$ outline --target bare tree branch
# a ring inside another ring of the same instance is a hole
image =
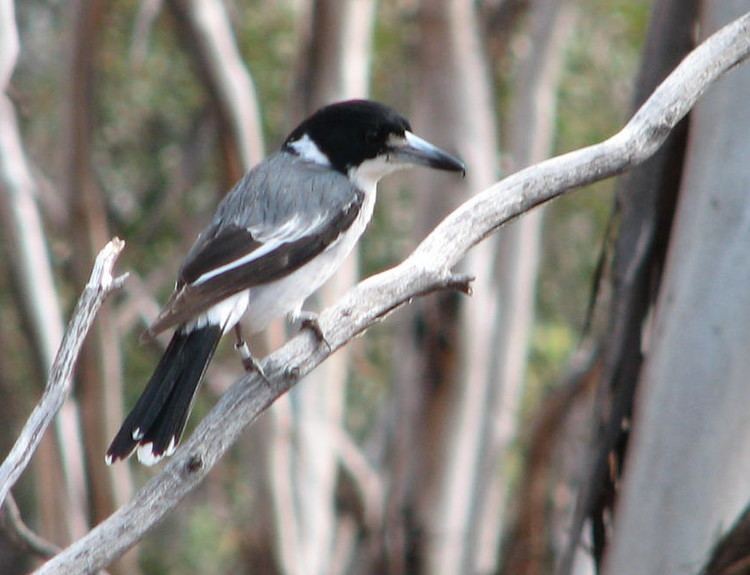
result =
[[[183,17],[193,32],[199,63],[204,72],[209,83],[209,89],[214,91],[217,99],[221,102],[220,112],[227,115],[227,122],[238,148],[240,163],[246,168],[260,161],[264,155],[261,128],[260,114],[253,80],[243,62],[236,44],[224,3],[219,0],[171,0],[170,5],[179,16]]]
[[[0,522],[13,538],[26,549],[32,553],[43,559],[49,558],[60,552],[60,547],[48,541],[31,530],[24,522],[17,504],[13,496],[10,492],[0,508]],[[98,575],[108,575],[106,571],[100,570]]]
[[[63,336],[63,321],[58,300],[42,222],[36,203],[38,187],[25,152],[15,111],[7,93],[10,77],[15,67],[18,50],[18,37],[12,0],[0,0],[0,193],[0,225],[2,229],[6,256],[13,270],[13,279],[18,291],[22,316],[30,331],[39,378],[45,377],[52,367],[56,352]],[[41,506],[42,515],[52,515],[51,508],[59,507],[65,519],[62,536],[74,539],[84,534],[88,529],[87,510],[88,506],[84,489],[84,469],[78,405],[70,397],[61,408],[59,417],[55,418],[55,429],[59,450],[64,492]],[[59,464],[50,460],[51,449],[39,450],[39,468],[57,469]]]
[[[30,460],[44,432],[61,407],[70,390],[73,368],[86,335],[92,324],[96,313],[109,292],[120,287],[126,276],[113,278],[111,274],[115,262],[125,243],[116,237],[108,243],[98,255],[89,281],[79,299],[52,366],[43,396],[32,412],[19,437],[0,468],[0,505]]]
[[[6,93],[9,86],[10,77],[15,67],[18,50],[18,33],[16,29],[13,2],[2,0],[0,4],[0,128],[0,189],[4,197],[0,203],[0,219],[8,249],[7,255],[23,288],[25,314],[29,315],[29,324],[32,330],[38,360],[46,367],[50,365],[62,336],[63,328],[40,216],[34,200],[36,189],[30,165],[24,152],[15,111]]]
[[[13,495],[9,493],[4,501],[0,515],[0,520],[4,525],[5,529],[21,544],[27,549],[36,555],[43,558],[49,558],[60,552],[59,547],[41,537],[35,533],[26,525],[21,516],[20,511]]]
[[[517,173],[476,195],[452,213],[398,266],[365,280],[347,293],[337,305],[326,310],[320,315],[320,323],[332,350],[317,345],[309,332],[298,336],[262,361],[270,385],[254,374],[244,376],[227,391],[185,444],[156,476],[137,492],[130,502],[38,570],[39,574],[60,574],[92,572],[112,561],[133,545],[200,482],[246,427],[274,401],[337,349],[394,310],[414,298],[440,289],[467,288],[468,279],[451,273],[451,268],[473,247],[505,223],[534,207],[579,186],[617,174],[643,161],[656,151],[674,127],[717,77],[750,56],[750,17],[750,12],[712,36],[687,57],[657,90],[622,130],[604,142],[548,160]]]

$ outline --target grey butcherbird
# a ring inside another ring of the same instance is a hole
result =
[[[180,269],[174,293],[147,333],[152,336],[175,326],[174,335],[143,392],[110,445],[106,455],[107,464],[128,457],[136,448],[140,462],[150,465],[173,453],[180,439],[198,385],[222,335],[235,327],[246,312],[252,331],[262,331],[272,319],[287,314],[297,324],[311,326],[322,340],[314,315],[300,310],[305,300],[335,272],[360,237],[372,215],[376,196],[376,186],[381,177],[411,165],[422,165],[441,170],[464,172],[463,162],[413,134],[408,121],[389,107],[372,101],[352,100],[326,106],[301,123],[286,139],[281,149],[249,171],[221,202],[210,224],[199,236]],[[245,345],[246,367],[257,367]]]

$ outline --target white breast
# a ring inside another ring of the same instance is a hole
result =
[[[300,309],[307,298],[318,289],[336,272],[361,236],[372,217],[376,196],[376,186],[372,185],[369,190],[364,188],[365,197],[360,211],[352,225],[323,252],[288,276],[265,285],[255,287],[250,289],[247,317],[250,329],[254,332],[261,331],[274,319]]]

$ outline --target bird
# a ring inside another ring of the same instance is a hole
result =
[[[246,173],[220,202],[210,223],[199,235],[181,265],[173,293],[145,334],[149,339],[173,327],[173,336],[140,396],[108,448],[105,458],[107,465],[127,458],[136,450],[139,462],[149,466],[174,453],[185,427],[197,389],[222,336],[234,329],[238,348],[247,370],[255,369],[265,376],[246,345],[239,322],[242,316],[253,333],[262,331],[273,319],[287,315],[294,327],[311,329],[321,342],[326,342],[314,313],[302,310],[303,303],[337,270],[359,239],[373,215],[378,180],[387,175],[413,165],[466,174],[463,161],[414,134],[408,120],[387,105],[370,100],[348,100],[323,106],[292,130],[279,149]]]

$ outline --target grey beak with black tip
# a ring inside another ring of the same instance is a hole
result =
[[[462,161],[407,130],[402,138],[394,138],[389,147],[389,161],[393,163],[414,164],[423,165],[435,169],[449,171],[460,172],[465,175],[465,166]]]

